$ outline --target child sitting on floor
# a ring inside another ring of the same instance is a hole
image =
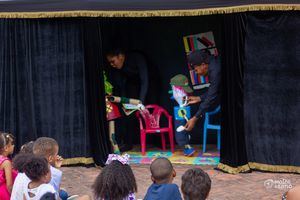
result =
[[[179,189],[177,185],[172,183],[173,180],[176,175],[176,173],[170,161],[166,158],[161,157],[156,159],[152,162],[150,166],[151,176],[153,183],[148,189],[147,193],[144,199],[145,200],[181,200],[181,195]]]
[[[13,187],[11,195],[11,200],[16,200],[23,199],[23,191],[25,187],[30,181],[30,180],[25,174],[23,170],[25,165],[29,158],[31,158],[33,155],[33,146],[34,142],[32,141],[29,142],[21,146],[21,148],[18,154],[14,157],[12,161],[13,169],[17,170],[18,172],[18,174],[13,185]]]
[[[19,153],[28,153],[33,154],[33,149],[34,141],[30,141],[21,146]]]
[[[15,180],[12,191],[11,196],[11,200],[18,200],[23,199],[23,196],[24,190],[30,181],[30,180],[26,175],[24,172],[24,167],[28,161],[28,160],[32,158],[33,154],[29,153],[19,153],[14,157],[12,162],[13,166],[14,169],[18,171],[18,174]]]
[[[129,155],[125,154],[124,156],[114,154],[110,154],[106,162],[106,165],[96,179],[92,187],[94,193],[95,199],[100,200],[111,200],[109,199],[118,200],[134,200],[135,198],[134,192],[137,192],[137,187],[135,178],[131,168],[129,165]]]
[[[182,176],[182,179],[181,190],[183,194],[184,199],[189,200],[204,200],[207,198],[211,188],[211,182],[210,178],[206,172],[199,168],[188,169]]]
[[[39,137],[34,143],[33,148],[33,152],[35,155],[39,155],[45,157],[47,161],[48,161],[50,165],[51,175],[51,179],[50,183],[54,188],[57,194],[59,194],[59,195],[62,200],[67,200],[68,196],[66,192],[62,190],[60,190],[60,186],[62,177],[62,172],[58,169],[56,168],[60,168],[62,163],[62,158],[58,155],[59,147],[59,146],[56,140],[52,138],[46,137]]]
[[[48,162],[44,157],[40,156],[32,155],[27,161],[25,165],[24,166],[24,171],[26,175],[30,180],[30,181],[25,188],[23,194],[23,199],[26,200],[40,200],[43,195],[49,192],[55,195],[55,191],[52,185],[47,183],[49,183],[51,179],[51,175],[50,166]],[[57,199],[57,196],[54,198]]]
[[[12,165],[10,159],[7,157],[12,154],[14,150],[14,136],[8,133],[0,133],[0,194],[1,200],[9,200],[10,198],[14,180],[17,175],[16,171],[12,169]]]

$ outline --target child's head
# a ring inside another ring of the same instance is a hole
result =
[[[23,168],[24,172],[28,178],[34,182],[49,183],[51,179],[50,165],[49,164],[45,157],[40,156],[36,155],[32,155],[27,161]]]
[[[29,160],[35,155],[28,153],[21,153],[17,154],[13,159],[12,162],[13,168],[19,172],[23,173],[24,171],[24,167],[28,161]]]
[[[12,154],[14,150],[14,141],[15,139],[13,135],[9,133],[1,132],[0,135],[0,154],[5,154],[6,156]]]
[[[182,176],[182,181],[181,188],[184,198],[184,199],[193,200],[205,200],[208,196],[209,192],[211,188],[211,180],[207,173],[202,170],[203,169],[198,168],[194,168],[186,171]]]
[[[56,200],[56,198],[55,193],[48,192],[44,194],[40,199],[41,200]]]
[[[123,156],[114,155],[114,159],[108,160],[106,163],[109,165],[106,165],[96,179],[92,187],[95,195],[95,199],[108,199],[121,200],[127,197],[128,195],[137,191],[137,187],[135,178],[131,168],[126,161]]]
[[[39,137],[34,143],[33,148],[33,152],[35,155],[39,155],[45,157],[51,165],[55,165],[54,164],[56,161],[59,149],[59,148],[58,144],[55,139],[47,137]]]
[[[19,154],[20,153],[29,153],[33,154],[33,149],[34,141],[29,141],[31,142],[28,142],[21,146]]]
[[[172,183],[173,179],[176,175],[176,173],[174,169],[173,168],[172,164],[167,158],[161,157],[156,159],[150,164],[151,177],[152,181],[157,184],[161,184]]]

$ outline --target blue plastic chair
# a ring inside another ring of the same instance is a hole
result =
[[[217,130],[217,147],[219,151],[220,149],[221,137],[220,133],[221,129],[221,126],[216,124],[210,124],[209,121],[209,117],[218,113],[221,109],[220,104],[214,111],[208,112],[205,113],[205,117],[203,133],[203,154],[206,150],[207,134],[207,130],[210,129]]]

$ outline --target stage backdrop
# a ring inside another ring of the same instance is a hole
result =
[[[230,173],[236,173],[238,172],[249,171],[246,147],[245,144],[244,119],[243,121],[244,111],[244,82],[245,50],[245,42],[246,24],[247,14],[241,14],[225,15],[223,21],[223,48],[221,52],[223,54],[222,59],[222,75],[221,86],[222,90],[221,111],[222,115],[221,132],[221,142],[220,163],[218,168]]]
[[[183,36],[212,31],[214,35],[215,41],[218,48],[221,49],[222,45],[222,21],[223,17],[220,15],[210,15],[212,16],[190,17],[149,18],[109,18],[104,20],[100,19],[102,27],[101,29],[103,40],[103,47],[104,51],[111,48],[113,46],[122,47],[128,50],[135,50],[142,51],[156,68],[157,68],[156,73],[161,80],[160,90],[158,90],[156,94],[159,98],[158,104],[168,110],[171,115],[173,115],[173,107],[178,104],[173,100],[170,99],[171,95],[167,92],[171,90],[170,79],[177,74],[183,74],[188,77],[190,86],[192,86],[188,69],[187,64],[186,54],[183,41]],[[202,144],[203,127],[203,123],[200,121],[191,133],[192,137],[190,141],[194,144]],[[216,144],[217,138],[216,133],[210,135],[208,138],[208,143]],[[198,105],[192,105],[192,114],[195,114],[198,108]],[[139,136],[137,132],[135,143],[140,143]],[[159,140],[154,140],[160,147],[160,137]],[[195,90],[195,94],[199,94],[201,90]],[[151,135],[148,140],[151,144]]]
[[[222,128],[221,161],[220,169],[233,173],[255,169],[275,171],[300,172],[299,163],[299,134],[299,126],[297,120],[299,116],[299,12],[289,12],[269,12],[236,14],[217,16],[177,18],[153,19],[132,19],[116,18],[118,25],[123,28],[116,37],[121,37],[123,42],[132,48],[139,47],[128,41],[135,41],[135,35],[141,38],[148,36],[144,43],[134,43],[141,45],[147,54],[160,64],[159,71],[164,77],[160,93],[166,94],[169,87],[169,78],[178,73],[188,73],[185,66],[186,62],[182,42],[182,35],[220,29],[218,23],[209,24],[209,20],[220,17],[224,24],[220,38],[215,33],[215,39],[222,38],[223,45],[221,49],[223,62],[222,69]],[[60,152],[65,157],[79,157],[76,161],[91,162],[87,157],[93,156],[96,164],[103,164],[110,150],[106,121],[102,71],[104,64],[102,51],[113,31],[109,20],[101,18],[87,19],[76,18],[72,19],[0,19],[0,81],[0,129],[13,132],[17,137],[18,146],[39,136],[50,136],[58,140],[61,147]],[[170,101],[168,97],[161,99],[161,104],[171,108]],[[201,132],[197,132],[197,138],[201,138]],[[164,43],[171,44],[167,47]]]
[[[300,117],[300,12],[278,13],[274,13],[260,13],[248,15],[247,26],[245,49],[245,54],[246,62],[244,76],[244,118],[246,143],[248,158],[251,168],[255,168],[267,170],[272,170],[276,169],[282,171],[299,172],[300,160],[300,125],[299,121]],[[297,165],[298,168],[292,167]]]
[[[76,19],[39,19],[35,20],[21,19],[0,19],[0,103],[0,130],[12,132],[16,137],[17,149],[24,143],[42,136],[48,136],[57,140],[60,147],[59,154],[67,158],[77,158],[72,160],[67,160],[66,164],[77,163],[92,163],[91,155],[94,154],[96,164],[103,164],[110,149],[108,141],[105,111],[103,80],[101,70],[101,53],[100,32],[98,23],[92,20]]]
[[[293,172],[300,173],[299,142],[300,137],[299,133],[300,93],[299,87],[300,83],[300,16],[299,12],[261,12],[256,13],[229,15],[224,17],[224,44],[223,75],[222,126],[221,162],[218,167],[223,170],[232,173],[244,172],[253,169],[278,172]]]

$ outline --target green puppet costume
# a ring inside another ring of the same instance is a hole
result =
[[[106,98],[106,107],[107,119],[109,122],[109,134],[111,143],[113,148],[113,152],[116,154],[120,154],[120,151],[117,143],[115,137],[115,124],[114,119],[121,117],[121,115],[118,108],[115,104],[111,102]],[[113,89],[113,87],[110,82],[108,82],[106,75],[104,71],[104,79],[105,91],[106,95],[112,95]]]

